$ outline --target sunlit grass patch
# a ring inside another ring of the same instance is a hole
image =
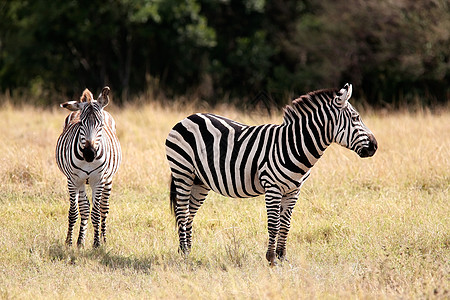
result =
[[[448,278],[450,250],[450,208],[448,204],[450,180],[450,114],[447,110],[435,115],[428,112],[362,115],[364,121],[377,137],[380,149],[372,159],[361,159],[354,153],[338,146],[330,147],[312,170],[311,178],[305,183],[293,213],[291,229],[287,244],[287,261],[269,269],[265,256],[267,244],[267,221],[264,198],[244,199],[230,199],[211,192],[194,220],[192,253],[184,258],[178,252],[178,238],[173,217],[169,208],[169,170],[164,151],[164,139],[174,124],[196,110],[193,106],[180,110],[155,104],[141,106],[113,107],[111,111],[116,120],[124,155],[121,167],[114,180],[107,226],[108,243],[97,249],[92,249],[93,233],[89,223],[85,249],[69,248],[64,245],[69,204],[65,178],[55,165],[54,150],[66,113],[62,110],[39,110],[29,107],[17,108],[5,107],[0,110],[0,154],[0,289],[0,298],[208,298],[392,298],[445,298],[449,296]],[[215,112],[249,124],[281,123],[281,113],[268,117],[261,114],[245,114],[228,107],[218,107]],[[79,221],[75,228],[75,236],[79,229]]]

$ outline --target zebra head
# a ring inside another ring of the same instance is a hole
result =
[[[60,106],[72,111],[76,111],[79,113],[80,125],[78,144],[84,159],[88,162],[92,162],[97,156],[101,142],[103,132],[104,122],[103,108],[109,103],[109,98],[108,96],[110,89],[109,87],[104,87],[97,100],[94,100],[91,92],[87,88],[83,93],[79,101],[71,101],[61,104]]]
[[[349,102],[352,92],[352,85],[347,83],[336,95],[333,100],[333,104],[337,109],[337,117],[334,129],[334,142],[354,151],[362,158],[373,156],[377,149],[377,142],[373,134],[366,126],[361,119],[358,113]]]

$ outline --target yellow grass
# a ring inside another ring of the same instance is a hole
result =
[[[213,298],[293,299],[304,298],[449,298],[450,222],[449,188],[450,180],[450,111],[382,114],[374,112],[363,114],[363,119],[378,139],[379,150],[373,158],[361,159],[354,153],[338,146],[332,146],[312,170],[312,175],[304,186],[293,215],[291,231],[288,240],[288,261],[274,268],[269,268],[265,258],[267,235],[264,199],[228,199],[211,193],[195,219],[192,254],[184,260],[177,252],[178,243],[173,217],[170,213],[168,195],[169,170],[165,159],[164,140],[174,123],[196,110],[192,108],[177,109],[148,105],[109,109],[115,118],[123,151],[123,163],[114,182],[108,224],[109,242],[99,249],[92,249],[92,224],[89,225],[86,249],[65,249],[64,243],[67,226],[68,197],[65,178],[57,168],[54,158],[54,150],[66,112],[61,109],[43,110],[29,107],[17,108],[5,105],[0,111],[0,298],[170,298],[206,299]],[[281,113],[269,118],[259,114],[243,114],[233,109],[224,107],[214,111],[245,123],[281,123]]]

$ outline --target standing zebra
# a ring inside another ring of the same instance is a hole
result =
[[[166,154],[172,173],[170,195],[171,206],[175,216],[179,235],[180,251],[185,254],[190,252],[193,219],[210,189],[225,196],[244,198],[265,194],[268,222],[269,241],[266,256],[271,265],[275,264],[275,258],[284,259],[286,255],[286,241],[290,226],[291,213],[296,203],[301,186],[308,177],[311,169],[329,145],[334,142],[354,151],[361,157],[369,157],[374,155],[377,149],[377,142],[371,131],[364,125],[357,112],[348,101],[352,92],[352,85],[346,84],[342,90],[323,90],[312,92],[293,101],[291,106],[287,106],[284,111],[284,119],[282,125],[272,125],[248,126],[217,115],[200,113],[192,115],[176,124],[170,132],[166,140]]]
[[[81,218],[80,230],[77,243],[78,247],[84,246],[86,230],[90,211],[90,206],[85,189],[85,183],[90,183],[92,190],[92,199],[93,204],[91,217],[94,228],[94,247],[98,247],[100,243],[99,230],[100,216],[101,218],[101,233],[103,242],[106,242],[106,219],[109,209],[109,199],[111,191],[113,175],[117,172],[121,159],[121,148],[116,133],[115,122],[111,115],[102,109],[109,103],[109,87],[104,87],[97,101],[87,88],[83,93],[79,101],[70,101],[59,105],[73,112],[65,120],[64,129],[57,142],[56,151],[56,160],[59,168],[67,178],[70,197],[70,206],[68,220],[68,231],[65,245],[72,246],[73,227],[78,218],[79,211]]]

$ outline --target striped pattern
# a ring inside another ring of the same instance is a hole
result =
[[[358,114],[348,101],[351,95],[351,85],[347,85],[341,90],[323,90],[310,93],[293,101],[292,105],[285,108],[283,124],[279,125],[248,126],[217,115],[200,113],[189,116],[174,126],[166,139],[166,154],[172,172],[171,191],[171,205],[174,212],[179,234],[180,250],[187,255],[191,247],[192,223],[196,213],[204,201],[210,189],[227,197],[244,198],[265,194],[268,222],[269,241],[266,256],[270,263],[274,265],[276,255],[282,260],[286,254],[286,241],[289,230],[292,211],[296,203],[301,186],[308,177],[311,169],[329,145],[334,142],[353,150],[362,157],[372,156],[376,152],[377,145],[374,136],[362,122]]]
[[[97,100],[94,100],[89,90],[85,90],[80,101],[72,101],[61,104],[61,106],[73,111],[65,120],[63,131],[57,142],[56,151],[56,160],[59,168],[67,178],[70,202],[68,231],[66,241],[66,245],[72,245],[73,228],[80,213],[81,219],[80,230],[77,245],[84,246],[86,230],[90,211],[90,204],[87,198],[85,187],[85,183],[90,183],[92,190],[93,205],[91,218],[94,228],[94,247],[98,247],[100,243],[99,227],[101,221],[101,233],[103,241],[106,242],[106,220],[109,210],[109,199],[111,192],[113,175],[117,172],[121,161],[121,147],[116,135],[115,122],[111,115],[102,109],[109,103],[109,88],[105,87]]]

